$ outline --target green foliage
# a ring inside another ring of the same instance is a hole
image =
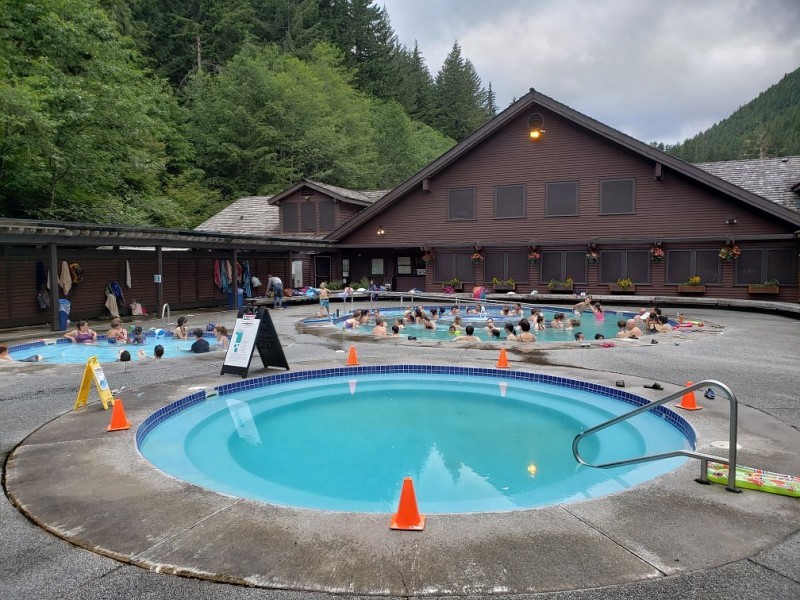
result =
[[[665,151],[689,162],[705,162],[754,158],[759,159],[800,154],[800,68],[784,77],[779,83],[769,88],[752,101],[741,107],[730,116],[705,131],[675,146],[667,146]]]

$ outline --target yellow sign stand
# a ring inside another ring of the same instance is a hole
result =
[[[109,404],[113,406],[114,400],[110,388],[104,373],[102,367],[95,356],[88,359],[74,407],[74,411],[87,405],[90,388],[93,380],[96,385],[104,409],[108,409]]]

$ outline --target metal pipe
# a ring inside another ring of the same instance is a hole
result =
[[[580,433],[574,439],[572,445],[573,455],[580,464],[597,468],[610,468],[679,456],[701,459],[701,475],[698,482],[707,483],[707,464],[709,460],[729,465],[728,483],[726,489],[732,492],[740,492],[736,487],[735,476],[737,455],[738,403],[735,395],[726,384],[713,380],[703,380],[658,400],[651,402]],[[687,393],[692,392],[703,387],[715,387],[721,390],[729,400],[730,407],[729,430],[729,446],[728,459],[686,450],[679,450],[601,464],[592,464],[583,459],[579,451],[579,445],[582,439],[596,432],[607,428],[647,411],[662,405]]]

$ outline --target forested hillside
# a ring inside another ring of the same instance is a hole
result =
[[[730,116],[707,130],[679,144],[666,147],[666,151],[687,162],[702,162],[800,155],[800,68],[787,75],[778,83],[769,88],[752,101],[741,107]]]
[[[438,74],[431,76],[420,49],[400,46],[385,11],[370,0],[0,0],[0,216],[183,227],[193,226],[240,195],[275,193],[305,177],[353,189],[389,188],[404,180],[497,113],[491,86],[485,87],[456,42]]]

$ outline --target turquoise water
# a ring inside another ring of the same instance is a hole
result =
[[[685,459],[672,459],[606,470],[578,465],[571,452],[572,440],[580,431],[631,409],[631,405],[594,393],[548,384],[474,376],[371,374],[279,384],[211,398],[160,423],[142,440],[140,451],[151,463],[171,475],[221,492],[276,504],[321,509],[366,512],[395,512],[403,477],[412,476],[421,512],[433,513],[504,511],[593,498],[624,489],[677,468]],[[657,415],[644,414],[586,439],[580,448],[589,461],[606,461],[690,447],[684,435]]]
[[[591,312],[585,312],[577,318],[570,309],[566,308],[539,308],[543,311],[547,325],[557,312],[565,313],[566,319],[579,318],[580,325],[565,329],[547,327],[543,330],[532,331],[538,342],[558,342],[575,341],[574,334],[582,331],[587,341],[594,340],[596,334],[601,334],[606,338],[614,338],[619,330],[616,324],[619,319],[632,317],[633,313],[620,313],[608,311],[604,319],[598,321]],[[462,327],[461,334],[466,326],[472,324],[475,330],[474,334],[483,341],[505,341],[506,334],[503,328],[506,321],[517,325],[523,316],[502,316],[500,307],[490,306],[485,314],[467,314],[467,305],[461,308]],[[443,341],[451,341],[457,336],[448,332],[448,328],[453,322],[453,317],[449,312],[450,307],[445,307],[447,311],[436,323],[436,330],[425,329],[422,325],[406,323],[400,335],[406,339],[409,335],[422,339],[431,339]],[[387,329],[391,330],[394,320],[402,316],[404,311],[400,309],[380,310],[387,321]],[[371,335],[375,320],[371,317],[369,325],[363,325],[354,330],[348,328],[347,333]],[[492,338],[486,327],[486,320],[489,316],[493,319],[495,327],[501,329],[501,339]],[[337,327],[343,328],[346,317],[342,317],[335,322]],[[526,318],[530,316],[530,309],[525,309],[524,314]]]
[[[117,361],[120,350],[127,350],[131,355],[131,361],[143,360],[138,356],[139,350],[144,350],[147,356],[152,358],[155,346],[160,344],[165,348],[164,358],[188,357],[193,355],[189,350],[195,338],[184,340],[173,339],[171,335],[158,337],[147,335],[145,344],[110,344],[104,339],[98,339],[97,344],[77,344],[65,340],[61,341],[54,338],[45,343],[35,345],[27,344],[23,347],[15,346],[10,348],[10,354],[15,360],[20,360],[35,354],[43,355],[45,363],[85,363],[91,356],[96,356],[100,363],[112,362]],[[212,351],[215,349],[215,336],[207,335]]]

